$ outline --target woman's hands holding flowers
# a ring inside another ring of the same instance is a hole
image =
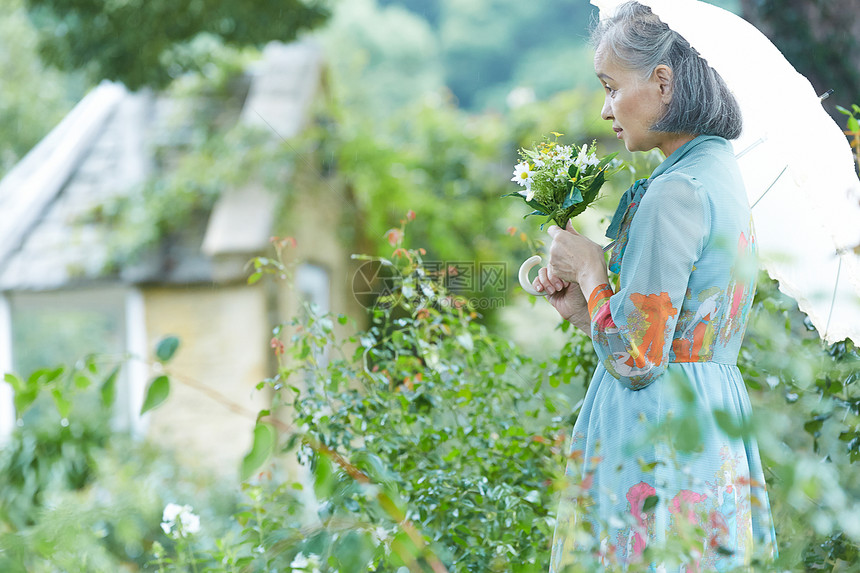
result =
[[[573,228],[569,221],[567,227],[563,230],[557,226],[550,226],[547,232],[553,238],[550,246],[548,267],[550,276],[559,278],[564,281],[579,283],[585,296],[589,295],[594,287],[608,282],[605,260],[602,247],[589,239],[581,235]]]
[[[608,283],[608,278],[603,251],[601,246],[576,232],[570,221],[564,230],[554,225],[547,230],[552,239],[549,251],[549,262],[547,267],[540,269],[533,285],[536,290],[549,292],[548,300],[561,316],[586,332],[590,332],[590,318],[587,307],[587,298],[597,286]]]

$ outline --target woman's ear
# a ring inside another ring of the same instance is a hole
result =
[[[668,105],[671,101],[673,93],[673,72],[671,68],[665,64],[661,64],[656,67],[653,73],[656,81],[660,90],[663,103]]]

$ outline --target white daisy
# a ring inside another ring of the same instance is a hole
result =
[[[530,187],[534,171],[531,165],[527,162],[520,162],[515,167],[514,174],[511,181],[517,182],[520,186]]]

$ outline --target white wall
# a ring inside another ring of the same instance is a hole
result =
[[[11,331],[11,318],[8,298],[0,293],[0,445],[6,441],[14,428],[15,420],[15,413],[11,386],[3,380],[5,373],[11,372],[12,364]]]
[[[148,418],[145,414],[142,418],[139,413],[142,407],[149,370],[147,363],[148,351],[145,308],[144,297],[140,290],[133,288],[128,291],[125,299],[126,321],[126,347],[130,359],[125,366],[127,375],[126,396],[124,403],[117,406],[125,410],[122,418],[128,420],[128,428],[134,437],[141,438],[146,434]]]

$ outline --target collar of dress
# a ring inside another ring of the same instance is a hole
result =
[[[628,229],[636,210],[651,182],[676,164],[693,149],[706,142],[721,138],[714,136],[697,136],[680,147],[676,150],[660,164],[648,178],[636,180],[631,187],[624,192],[610,224],[606,232],[606,237],[616,241],[610,259],[609,269],[615,273],[619,273],[621,261],[627,242]]]

